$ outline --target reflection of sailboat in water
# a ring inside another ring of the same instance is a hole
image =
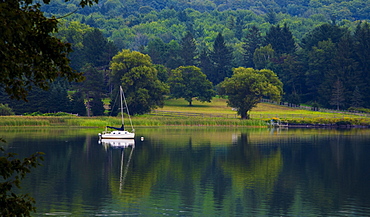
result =
[[[130,163],[135,146],[135,140],[133,139],[101,139],[100,141],[103,146],[107,147],[111,147],[115,149],[121,149],[121,153],[120,172],[120,184],[119,188],[121,192],[124,185]],[[131,146],[131,150],[128,158],[126,164],[125,161],[125,149],[129,148]]]
[[[131,151],[127,161],[126,164],[125,168],[124,165],[124,149],[125,148],[121,149],[121,160],[120,179],[120,183],[119,190],[121,191],[124,185],[126,177],[132,156],[135,145],[132,145]]]
[[[123,148],[136,145],[135,144],[135,140],[133,139],[102,139],[99,141],[103,146],[107,147],[118,148]]]

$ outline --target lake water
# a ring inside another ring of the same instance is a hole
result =
[[[293,129],[283,130],[204,127],[188,127],[184,128],[138,128],[136,132],[138,139],[124,147],[114,147],[108,144],[97,143],[100,129],[85,129],[73,128],[53,129],[35,128],[0,130],[1,136],[8,141],[5,147],[7,151],[18,153],[21,158],[39,151],[46,153],[43,165],[33,170],[22,183],[22,192],[26,192],[36,199],[37,212],[34,216],[52,215],[57,216],[370,216],[370,129],[339,130],[331,129]],[[144,136],[144,142],[139,138]]]

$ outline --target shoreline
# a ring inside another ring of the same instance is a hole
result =
[[[290,124],[285,128],[339,128],[343,129],[358,128],[370,128],[370,126],[366,125],[353,125],[349,124],[345,125],[331,124],[312,124],[306,123],[308,124],[301,123],[299,124]]]
[[[97,117],[83,117],[59,116],[55,117],[51,116],[0,116],[0,128],[17,127],[72,127],[99,128],[109,126],[121,126],[121,120],[116,117],[101,116]],[[159,117],[143,115],[144,116],[136,116],[132,118],[132,124],[136,127],[154,127],[177,126],[211,126],[234,127],[250,127],[269,128],[267,119],[249,119],[245,120],[232,118],[208,117],[162,117],[164,116]],[[283,123],[288,123],[288,126],[275,126],[277,127],[300,128],[370,128],[370,118],[352,118],[345,117],[341,118],[310,118],[278,119]]]

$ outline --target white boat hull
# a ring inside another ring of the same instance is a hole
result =
[[[101,139],[134,139],[135,137],[135,133],[133,133],[126,131],[112,131],[110,132],[103,132],[100,136]]]

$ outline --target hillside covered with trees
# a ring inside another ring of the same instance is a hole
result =
[[[163,95],[181,97],[181,92],[169,92],[178,89],[172,86],[171,77],[185,66],[193,66],[200,70],[213,85],[213,89],[226,78],[232,76],[233,68],[240,67],[271,70],[276,73],[283,84],[283,101],[295,104],[305,103],[335,109],[370,108],[370,26],[367,21],[370,20],[370,6],[365,0],[345,1],[286,0],[258,1],[240,0],[228,1],[218,0],[160,1],[152,0],[134,1],[104,0],[93,6],[80,8],[77,2],[65,2],[61,0],[55,0],[41,7],[47,17],[57,17],[59,22],[59,30],[55,35],[62,40],[71,44],[73,51],[69,56],[72,68],[85,74],[85,81],[79,84],[59,81],[52,85],[48,92],[35,90],[29,93],[30,103],[26,104],[11,100],[3,96],[0,102],[9,105],[18,115],[27,112],[53,112],[62,111],[87,115],[104,115],[103,99],[109,97],[113,101],[118,85],[126,85],[126,91],[137,114],[142,114],[163,104]],[[202,91],[198,91],[198,98],[202,99]],[[125,55],[127,62],[118,58]],[[90,109],[84,113],[84,105]]]

